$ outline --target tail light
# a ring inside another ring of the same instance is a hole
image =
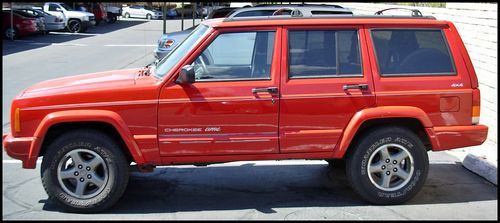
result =
[[[16,108],[14,115],[14,130],[15,132],[19,132],[21,131],[20,122],[20,109],[18,108]]]
[[[477,124],[479,123],[480,115],[480,91],[477,87],[476,89],[473,89],[472,96],[473,96],[472,101],[472,125]]]
[[[165,48],[169,48],[170,47],[174,44],[174,40],[169,39],[165,41],[164,46]]]

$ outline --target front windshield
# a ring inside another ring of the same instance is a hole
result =
[[[207,33],[208,33],[209,27],[205,25],[200,25],[191,32],[187,38],[176,47],[160,61],[158,63],[154,75],[161,78],[169,72],[177,63],[203,39],[202,37]]]
[[[64,4],[61,4],[62,7],[69,11],[73,10],[72,9],[71,7],[63,3]]]

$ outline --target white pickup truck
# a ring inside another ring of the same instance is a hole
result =
[[[95,24],[95,17],[93,13],[78,11],[73,10],[72,8],[64,3],[52,2],[46,2],[43,7],[43,11],[55,16],[62,17],[66,26],[69,31],[76,33],[85,32],[88,27]]]

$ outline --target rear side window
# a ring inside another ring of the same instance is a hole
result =
[[[295,31],[289,31],[289,78],[335,77],[350,76],[362,76],[358,35],[357,30],[300,30]]]
[[[382,76],[407,76],[452,75],[456,74],[453,62],[451,58],[449,49],[442,32],[440,29],[377,29],[371,31],[373,41],[375,49],[380,72]]]

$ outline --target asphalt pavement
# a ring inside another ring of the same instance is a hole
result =
[[[117,205],[101,214],[76,214],[66,213],[48,199],[40,180],[40,163],[35,170],[22,169],[20,162],[12,159],[2,152],[2,175],[3,185],[2,214],[3,220],[149,220],[266,220],[294,220],[298,219],[335,220],[498,220],[498,204],[497,187],[465,169],[458,159],[443,152],[430,152],[430,166],[429,175],[423,189],[411,200],[403,205],[379,206],[366,203],[351,189],[341,171],[328,167],[327,162],[302,160],[284,161],[258,161],[236,162],[198,167],[189,165],[160,167],[151,173],[132,173],[126,192]],[[3,117],[3,132],[8,131],[10,102],[19,92],[35,83],[49,79],[79,74],[144,66],[154,60],[152,52],[162,31],[162,21],[150,21],[138,19],[128,19],[112,24],[103,24],[93,28],[84,34],[54,33],[44,36],[28,37],[18,41],[3,40]],[[167,31],[180,31],[180,21],[168,20]],[[191,27],[192,21],[187,19],[185,27]]]

